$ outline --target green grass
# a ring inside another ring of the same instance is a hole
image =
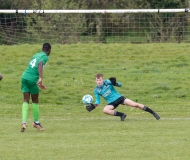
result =
[[[117,159],[130,160],[153,160],[185,160],[190,158],[188,139],[189,141],[190,102],[189,104],[190,95],[189,88],[190,84],[189,63],[189,44],[96,44],[90,44],[66,45],[52,45],[52,52],[48,63],[44,71],[44,83],[47,87],[48,91],[41,91],[40,96],[40,111],[41,115],[40,120],[45,129],[42,133],[31,127],[32,119],[30,106],[28,121],[28,126],[25,133],[20,133],[21,119],[22,94],[20,90],[20,77],[28,62],[32,55],[41,49],[41,44],[35,45],[28,45],[0,46],[0,71],[3,75],[3,79],[0,83],[0,118],[1,122],[0,139],[0,159],[7,160],[35,159],[50,160],[64,159],[81,160],[113,160]],[[117,90],[128,98],[148,106],[159,113],[161,117],[160,121],[155,120],[151,115],[140,110],[129,107],[121,106],[116,110],[124,112],[128,115],[125,121],[121,122],[118,117],[103,115],[102,110],[106,102],[102,99],[101,105],[89,114],[80,100],[84,94],[89,94],[93,95],[93,89],[95,85],[94,79],[94,75],[99,72],[104,74],[106,80],[111,76],[116,76],[123,86]]]

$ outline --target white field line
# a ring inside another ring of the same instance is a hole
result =
[[[116,117],[108,118],[102,118],[93,117],[89,118],[81,118],[77,119],[82,121],[85,120],[113,120],[111,119],[115,120]],[[185,120],[189,121],[190,120],[190,116],[189,118],[163,118],[161,117],[159,121],[162,120],[170,120],[177,121],[182,120],[187,121]],[[137,120],[155,120],[154,116],[153,118],[131,118],[127,117],[125,120],[125,121],[130,120],[134,120],[132,119]],[[67,120],[71,120],[74,118],[54,118],[51,120],[63,121]],[[75,117],[74,119],[76,120]]]
[[[80,121],[93,120],[111,120],[115,121],[117,118],[120,119],[119,117],[115,117],[111,116],[109,117],[103,117],[99,118],[97,117],[81,118],[59,118],[55,117],[48,120],[53,121],[51,120],[55,121],[53,120],[58,121],[63,121],[76,120]],[[183,117],[185,118],[179,117],[181,118],[174,117],[168,118],[170,117],[161,117],[160,120],[157,120],[160,121],[165,121],[163,120],[170,121],[190,121],[190,117]],[[134,117],[136,118],[132,117],[126,117],[125,121],[130,120],[130,121],[133,120],[155,120],[158,121],[155,119],[154,117],[150,118],[146,118],[138,117],[140,118]],[[12,121],[13,120],[17,120],[21,121],[21,119],[17,118],[13,118],[1,117],[0,120],[5,120],[7,119]],[[48,119],[46,118],[41,118],[39,119],[43,121],[46,120]]]

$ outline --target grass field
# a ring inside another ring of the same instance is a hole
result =
[[[20,89],[20,79],[21,75],[32,55],[41,50],[41,44],[35,45],[28,45],[0,46],[0,71],[3,75],[3,79],[0,83],[0,118],[1,122],[0,139],[0,159],[5,160],[31,160],[35,159],[40,160],[55,160],[59,159],[70,160],[114,160],[118,159],[127,160],[188,160],[190,156],[189,147],[190,100],[190,81],[189,66],[190,68],[189,44],[168,44],[87,44],[65,45],[52,45],[52,53],[44,71],[44,83],[47,87],[47,91],[41,91],[40,96],[40,120],[46,131],[41,132],[31,127],[32,119],[30,106],[27,128],[26,132],[20,133],[21,119],[21,108],[23,99]],[[106,102],[102,99],[100,106],[89,114],[86,110],[81,101],[83,94],[89,94],[93,95],[93,89],[95,86],[94,75],[99,72],[104,74],[105,80],[111,76],[115,76],[123,86],[117,89],[123,95],[133,100],[148,106],[157,112],[162,117],[158,122],[153,116],[140,110],[129,107],[121,106],[116,110],[127,113],[127,119],[122,123],[119,118],[102,114],[102,110]]]

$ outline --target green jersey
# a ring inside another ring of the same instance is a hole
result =
[[[49,58],[45,52],[38,52],[40,53],[36,53],[29,62],[28,65],[28,66],[22,75],[22,78],[28,80],[35,82],[37,82],[39,78],[38,65],[39,62],[41,61],[43,65],[43,70],[45,66],[45,65]]]

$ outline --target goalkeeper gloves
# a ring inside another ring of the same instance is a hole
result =
[[[109,79],[114,86],[116,86],[117,85],[116,78],[114,77],[110,77]]]
[[[95,104],[91,104],[87,106],[86,105],[86,110],[90,112],[96,108],[96,105]]]

